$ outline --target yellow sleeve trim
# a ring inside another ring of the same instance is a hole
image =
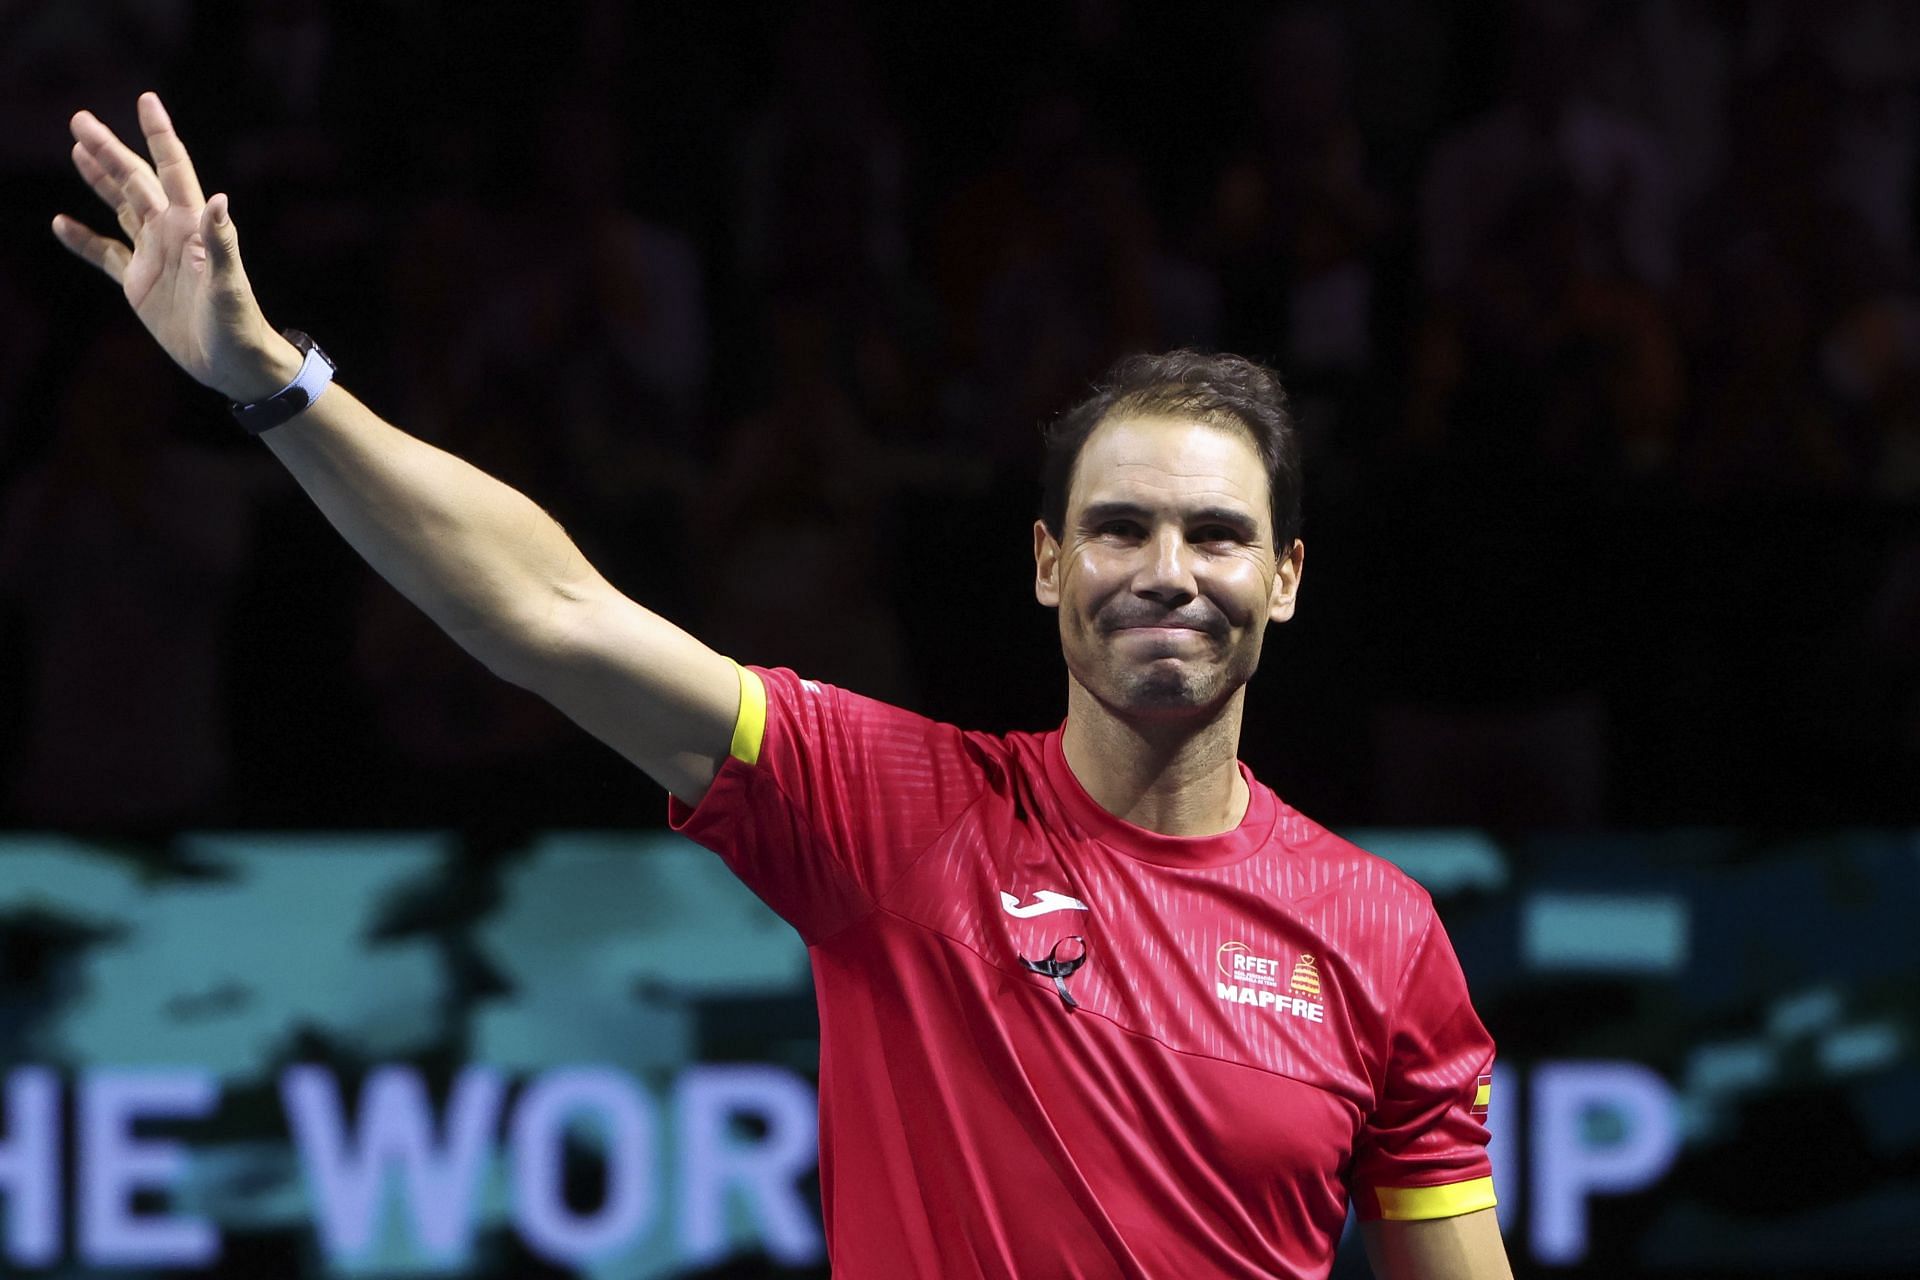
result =
[[[756,765],[764,737],[767,703],[765,687],[761,677],[744,666],[735,663],[739,678],[740,692],[739,706],[730,747],[730,755],[748,765]]]
[[[1452,1217],[1492,1207],[1497,1204],[1491,1176],[1472,1180],[1435,1186],[1397,1188],[1375,1187],[1383,1220],[1419,1220]]]

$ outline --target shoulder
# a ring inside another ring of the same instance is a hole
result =
[[[1432,914],[1432,896],[1419,882],[1391,861],[1364,848],[1284,804],[1276,830],[1277,843],[1306,880],[1304,895],[1323,893],[1349,902],[1363,900],[1383,907]]]
[[[1271,854],[1287,862],[1293,909],[1331,941],[1353,963],[1388,981],[1398,976],[1431,929],[1437,918],[1431,895],[1418,881],[1392,862],[1331,831],[1290,807],[1283,806]]]

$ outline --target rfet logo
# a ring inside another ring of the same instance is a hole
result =
[[[1301,954],[1286,971],[1284,990],[1281,961],[1257,954],[1244,942],[1230,941],[1220,945],[1215,958],[1221,979],[1216,982],[1217,997],[1228,1003],[1250,1005],[1316,1023],[1323,1023],[1325,1015],[1320,975],[1313,955]]]

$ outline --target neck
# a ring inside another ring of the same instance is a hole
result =
[[[1179,836],[1215,835],[1235,828],[1244,816],[1251,796],[1236,762],[1245,689],[1236,690],[1213,714],[1189,719],[1141,721],[1123,718],[1094,698],[1078,681],[1069,677],[1068,717],[1061,746],[1068,766],[1089,795],[1107,811],[1135,825],[1160,834]]]

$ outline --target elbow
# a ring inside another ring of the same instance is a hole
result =
[[[544,602],[544,606],[509,618],[488,620],[454,633],[454,638],[494,675],[518,687],[544,696],[556,673],[571,666],[578,651],[580,602],[557,594]]]
[[[495,676],[515,686],[539,693],[543,674],[550,671],[558,660],[558,646],[540,634],[524,630],[488,627],[453,633],[453,638]]]
[[[483,624],[470,627],[447,627],[447,634],[466,652],[481,663],[493,675],[525,689],[537,664],[532,653],[533,647],[524,636],[503,631],[497,627]]]

